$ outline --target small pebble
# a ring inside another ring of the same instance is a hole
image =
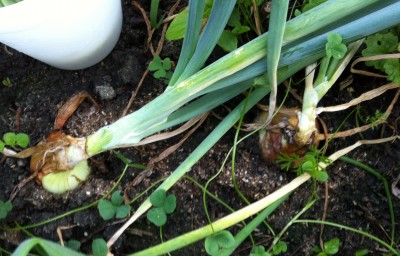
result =
[[[17,161],[17,165],[20,167],[22,167],[26,166],[26,161],[22,159],[18,159]]]
[[[101,100],[110,100],[116,97],[116,95],[115,91],[112,86],[108,85],[102,85],[100,86],[96,86],[95,89],[96,92],[99,96]]]

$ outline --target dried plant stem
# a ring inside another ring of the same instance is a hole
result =
[[[350,71],[353,73],[381,78],[385,78],[387,77],[386,75],[382,75],[367,71],[363,70],[359,70],[354,68],[355,65],[361,62],[377,60],[390,59],[399,59],[400,57],[400,53],[396,53],[394,54],[384,54],[358,58],[352,62],[351,67]]]
[[[369,129],[373,126],[384,123],[387,119],[388,117],[391,113],[394,105],[397,101],[399,97],[400,93],[400,89],[399,89],[392,100],[390,104],[386,110],[383,116],[376,121],[376,122],[372,123],[362,126],[348,130],[331,134],[319,134],[317,135],[317,139],[322,140],[328,139],[345,137],[349,136],[365,131]],[[397,88],[400,86],[396,85],[397,86],[390,89]],[[391,85],[390,83],[386,86]],[[378,90],[379,88],[375,89]],[[370,90],[368,93],[371,92]]]

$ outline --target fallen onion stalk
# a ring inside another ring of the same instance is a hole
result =
[[[170,240],[136,253],[129,254],[133,256],[140,256],[144,255],[148,256],[153,255],[163,255],[189,245],[235,225],[240,222],[258,213],[277,202],[281,203],[283,199],[311,178],[311,177],[308,173],[304,173],[263,198],[247,206],[217,220],[210,224],[179,236]],[[328,157],[329,161],[319,162],[318,165],[319,170],[325,169],[335,161],[349,152],[362,145],[380,144],[393,141],[399,139],[399,135],[385,138],[373,140],[361,140],[350,146],[337,151]],[[221,251],[219,255],[231,255],[237,247],[232,247]],[[275,205],[274,209],[279,205]]]

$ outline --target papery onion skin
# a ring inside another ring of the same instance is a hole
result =
[[[78,186],[78,184],[86,180],[90,172],[90,169],[87,163],[88,156],[85,152],[85,139],[68,136],[61,132],[57,131],[52,133],[44,140],[38,143],[37,150],[31,157],[30,168],[32,173],[37,173],[36,182],[41,185],[50,192],[59,194],[73,189]]]
[[[296,108],[284,108],[276,113],[268,127],[260,131],[259,141],[259,145],[263,158],[269,161],[275,161],[277,156],[282,153],[290,155],[291,154],[295,154],[301,156],[305,154],[312,146],[317,147],[319,142],[315,138],[315,134],[313,135],[311,140],[305,145],[300,145],[296,143],[295,136],[298,130],[300,110]],[[261,112],[255,121],[261,125],[267,119],[267,112]]]

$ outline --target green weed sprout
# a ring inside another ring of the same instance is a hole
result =
[[[265,251],[265,250],[264,246],[260,245],[258,246],[253,246],[251,252],[249,256],[271,256],[271,254]]]
[[[227,230],[223,230],[223,231],[217,233],[210,236],[205,239],[205,246],[206,252],[210,255],[214,256],[219,255],[220,251],[224,249],[227,249],[231,247],[235,244],[235,239],[233,235],[228,231]]]
[[[324,168],[320,168],[319,163],[323,163],[327,165],[331,162],[328,157],[323,156],[321,151],[316,149],[315,147],[311,147],[309,151],[302,157],[295,154],[279,154],[277,157],[277,161],[280,165],[282,169],[288,171],[293,168],[294,168],[298,176],[299,175],[306,173],[310,174],[313,178],[319,181],[326,181],[328,178],[328,174]]]
[[[301,11],[298,9],[295,10],[295,15],[297,16],[323,3],[327,1],[328,0],[308,0],[306,4],[302,7]]]
[[[7,77],[2,80],[2,84],[7,87],[9,87],[13,84],[12,83],[9,77]]]
[[[72,239],[70,240],[69,240],[65,242],[65,246],[75,251],[79,251],[79,250],[81,246],[81,242],[80,242],[77,240]]]
[[[22,148],[26,148],[29,145],[30,141],[29,135],[28,135],[24,133],[18,133],[8,132],[3,135],[3,140],[0,140],[0,152],[4,150],[5,146],[8,146],[14,148],[18,147]]]
[[[98,205],[98,209],[101,217],[105,220],[109,220],[115,217],[119,219],[127,217],[131,209],[131,207],[132,206],[123,204],[124,200],[124,196],[122,195],[121,194],[121,190],[116,190],[112,195],[110,200],[105,199],[101,199]]]
[[[12,209],[13,206],[12,205],[11,201],[7,201],[5,202],[1,200],[0,201],[0,220],[6,218],[8,214]]]
[[[371,128],[372,130],[376,129],[376,127],[381,123],[379,122],[384,116],[384,112],[383,114],[380,110],[376,109],[374,115],[366,117],[365,121],[372,124]]]
[[[154,72],[154,77],[157,78],[165,78],[168,80],[172,77],[172,73],[171,69],[172,67],[170,58],[166,58],[162,60],[159,56],[154,56],[153,60],[150,63],[148,68],[149,70]]]
[[[107,256],[108,252],[107,244],[103,238],[98,238],[92,241],[92,251],[94,256]]]
[[[172,214],[174,211],[176,207],[176,197],[173,195],[166,195],[166,191],[164,190],[156,190],[156,191],[152,193],[150,197],[150,201],[153,207],[153,208],[148,211],[147,215],[147,219],[151,222],[158,227],[162,226],[166,223],[167,219],[167,214]]]
[[[325,247],[323,248],[315,247],[313,248],[313,252],[318,256],[326,256],[333,255],[337,254],[339,250],[340,242],[339,238],[334,238],[330,240],[325,242],[324,242],[323,246]]]
[[[400,53],[400,49],[398,33],[399,29],[398,27],[386,31],[388,32],[378,33],[367,37],[365,41],[366,48],[362,51],[362,55],[366,57],[379,55],[386,54],[391,54]],[[366,66],[372,66],[376,69],[383,71],[387,74],[387,79],[395,83],[400,84],[400,61],[398,56],[395,58],[376,60],[371,60],[366,62]]]
[[[276,255],[283,253],[287,251],[287,244],[283,241],[278,241],[273,247],[273,254]]]

